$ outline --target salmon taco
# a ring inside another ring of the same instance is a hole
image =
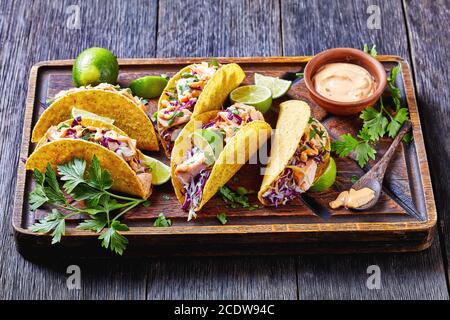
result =
[[[237,103],[222,111],[212,111],[196,116],[184,127],[176,141],[172,153],[171,164],[172,182],[177,197],[184,210],[188,212],[188,221],[196,217],[196,213],[213,197],[218,190],[228,182],[271,135],[271,126],[264,121],[263,115],[252,106]]]
[[[85,159],[89,163],[96,155],[102,167],[110,172],[113,180],[112,189],[144,198],[148,198],[152,190],[152,174],[145,160],[144,156],[137,148],[137,141],[129,137],[121,130],[113,125],[99,120],[75,118],[50,127],[38,143],[35,151],[31,154],[26,163],[26,170],[32,170],[37,169],[44,172],[48,162],[55,169],[57,165],[64,164],[75,158]]]
[[[221,65],[216,62],[201,62],[203,63],[193,64],[186,67],[181,70],[170,79],[159,100],[156,118],[160,139],[166,154],[169,158],[176,139],[181,130],[192,117],[213,110],[220,110],[224,102],[231,91],[240,85],[245,78],[245,74],[238,64],[231,64]]]
[[[280,104],[280,111],[272,144],[270,157],[258,196],[259,200],[265,205],[272,206],[283,205],[296,198],[302,193],[307,191],[322,174],[327,167],[330,160],[330,139],[327,130],[315,119],[311,117],[311,110],[306,102],[295,100],[290,100]]]
[[[159,146],[155,130],[153,125],[146,113],[146,106],[141,99],[132,95],[129,89],[124,89],[107,83],[103,83],[93,87],[89,86],[69,89],[60,92],[53,98],[52,102],[40,117],[36,124],[32,133],[32,142],[37,142],[44,136],[49,128],[71,117],[73,108],[75,108],[90,112],[102,117],[106,117],[114,120],[114,124],[125,132],[128,136],[137,141],[137,148],[144,150],[158,150]]]

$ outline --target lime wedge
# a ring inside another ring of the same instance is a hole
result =
[[[257,109],[263,113],[267,112],[270,108],[272,104],[272,93],[270,89],[266,87],[257,85],[248,85],[246,86],[238,87],[231,92],[230,97],[233,103],[237,102],[242,103],[253,106]]]
[[[254,76],[255,84],[259,86],[263,86],[268,88],[271,90],[272,94],[272,98],[275,99],[280,97],[284,95],[289,89],[292,83],[292,82],[287,80],[281,79],[275,77],[265,76],[261,74],[255,72]]]
[[[164,89],[168,82],[166,78],[159,76],[147,76],[136,79],[131,82],[130,86],[129,86],[132,91],[134,95],[144,98],[148,99],[158,97],[161,95]]]
[[[161,185],[165,183],[169,180],[170,180],[171,174],[170,167],[158,160],[145,155],[144,156],[145,161],[149,168],[151,168],[152,178],[152,184],[155,185]]]
[[[86,118],[90,119],[99,120],[105,122],[105,123],[114,124],[114,119],[112,119],[105,117],[100,116],[94,113],[73,107],[72,110],[72,117],[74,118],[81,117],[82,119]]]
[[[308,192],[320,192],[324,191],[329,188],[334,184],[336,177],[336,165],[334,159],[330,157],[330,160],[327,167],[324,172],[314,184],[309,188]]]

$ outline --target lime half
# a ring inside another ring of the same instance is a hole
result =
[[[314,184],[309,188],[308,192],[320,192],[324,191],[329,188],[334,184],[336,177],[336,165],[334,160],[331,156],[327,167],[324,172]]]
[[[152,184],[155,185],[161,185],[165,183],[169,180],[171,176],[170,167],[158,160],[145,155],[144,154],[144,158],[147,165],[151,170],[152,176]]]
[[[166,78],[159,76],[147,76],[136,79],[131,82],[130,86],[129,86],[133,93],[133,94],[146,99],[155,98],[160,96],[168,82]]]
[[[272,93],[270,89],[264,86],[254,85],[248,85],[246,86],[238,87],[231,92],[230,97],[233,103],[237,102],[242,103],[253,106],[257,109],[263,113],[267,112],[270,108],[272,104]]]
[[[119,71],[118,59],[108,49],[94,47],[85,50],[79,54],[74,63],[72,70],[73,81],[76,86],[97,85],[101,83],[105,83],[116,84]]]
[[[284,95],[289,89],[292,83],[292,82],[287,80],[281,79],[275,77],[265,76],[261,74],[255,72],[254,76],[255,84],[259,86],[263,86],[268,88],[271,90],[272,94],[272,98],[275,99],[280,97]]]
[[[85,119],[85,118],[103,121],[103,122],[111,124],[114,124],[114,119],[106,118],[108,117],[103,117],[91,112],[80,109],[73,107],[72,110],[72,117],[74,118],[81,117],[81,119]]]

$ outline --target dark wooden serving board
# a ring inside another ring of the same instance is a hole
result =
[[[401,69],[398,85],[402,93],[403,104],[409,108],[413,129],[414,141],[399,148],[386,174],[382,195],[378,204],[368,212],[356,212],[343,209],[334,210],[330,220],[322,220],[299,201],[286,206],[275,208],[259,208],[253,211],[227,208],[221,197],[216,196],[208,202],[195,221],[187,222],[185,212],[181,210],[170,183],[155,189],[151,197],[152,206],[137,208],[124,218],[131,230],[124,233],[131,242],[125,254],[130,256],[163,255],[207,255],[270,254],[336,252],[373,252],[416,251],[428,248],[431,243],[436,222],[436,212],[420,121],[409,66],[402,58],[394,56],[380,56],[379,60],[384,64],[387,71],[400,63]],[[32,233],[29,228],[38,218],[46,214],[46,209],[30,212],[27,197],[33,186],[32,173],[25,171],[23,161],[36,147],[30,143],[31,130],[44,108],[46,99],[55,95],[58,91],[72,87],[71,78],[72,60],[42,62],[36,65],[31,70],[24,122],[13,217],[13,224],[19,251],[26,255],[105,255],[105,251],[101,250],[95,233],[74,229],[77,219],[68,223],[67,233],[60,244],[51,246],[50,236]],[[264,117],[274,127],[277,116],[279,103],[288,99],[304,99],[310,104],[314,116],[324,123],[333,139],[344,133],[358,131],[361,123],[357,116],[352,118],[342,118],[328,114],[311,100],[302,80],[296,80],[286,96],[275,101],[271,110]],[[250,58],[218,58],[222,63],[237,62],[248,75],[243,84],[253,84],[253,72],[280,77],[303,71],[305,65],[312,57],[254,57]],[[176,58],[172,59],[120,59],[119,85],[127,86],[132,79],[146,75],[173,74],[187,64],[208,60],[208,58]],[[332,190],[309,195],[325,207],[341,191],[352,186],[351,177],[355,175],[359,177],[376,162],[372,161],[362,170],[352,158],[335,158],[338,170],[338,178]],[[230,182],[229,187],[243,186],[248,190],[258,190],[262,178],[259,172],[259,165],[246,165],[237,173],[239,183]],[[173,221],[173,226],[169,228],[153,228],[153,220],[162,212]],[[382,139],[377,146],[377,160],[383,155],[392,139]],[[228,223],[222,226],[215,216],[224,211],[228,218]],[[168,163],[162,152],[149,154]],[[249,197],[252,204],[259,204],[255,193]],[[158,103],[156,99],[149,102],[153,111]]]

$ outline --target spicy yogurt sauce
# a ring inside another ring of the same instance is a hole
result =
[[[312,80],[316,91],[324,97],[337,102],[356,102],[369,97],[376,91],[376,84],[374,79],[370,73],[364,68],[358,65],[350,63],[330,63],[321,67],[314,76]]]

